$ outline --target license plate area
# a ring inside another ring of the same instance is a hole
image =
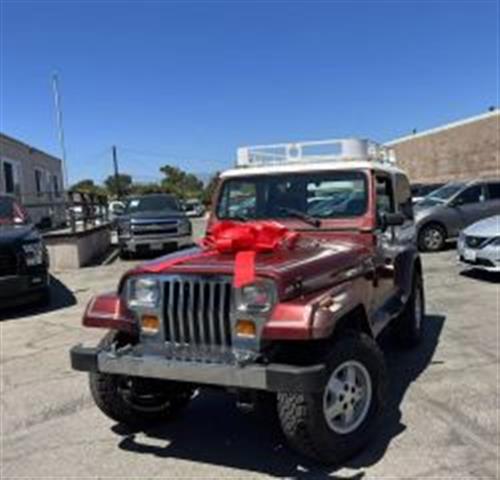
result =
[[[465,249],[464,252],[464,259],[467,261],[471,262],[475,262],[476,260],[476,252],[473,250],[469,249]]]

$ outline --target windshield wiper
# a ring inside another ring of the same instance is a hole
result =
[[[317,228],[321,227],[321,220],[313,216],[307,214],[298,210],[286,207],[279,207],[279,211],[286,213],[293,217],[300,219],[305,222]]]

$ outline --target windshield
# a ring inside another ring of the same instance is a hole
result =
[[[273,219],[297,217],[297,212],[320,219],[327,219],[356,217],[365,214],[367,207],[367,183],[365,175],[361,172],[345,172],[338,172],[287,174],[234,178],[226,180],[223,184],[217,207],[217,216],[222,219]]]
[[[449,199],[464,188],[465,184],[463,183],[457,182],[455,183],[449,183],[436,190],[432,191],[426,198],[439,199],[445,201]]]
[[[179,207],[176,199],[173,197],[163,195],[159,196],[150,196],[138,198],[133,198],[128,200],[124,213],[129,214],[138,212],[155,211],[179,211]]]

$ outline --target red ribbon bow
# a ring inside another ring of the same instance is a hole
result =
[[[293,232],[277,222],[263,221],[243,224],[230,221],[224,221],[215,224],[210,233],[203,241],[204,246],[222,253],[235,253],[234,286],[239,288],[255,281],[255,258],[257,253],[272,252],[283,246],[293,247],[299,235],[297,232]]]
[[[270,221],[258,221],[246,223],[240,223],[229,221],[223,221],[215,224],[207,235],[201,242],[204,250],[189,256],[182,255],[166,257],[163,261],[144,264],[129,273],[157,273],[175,265],[179,265],[191,260],[216,253],[227,254],[235,254],[235,260],[233,286],[240,288],[255,281],[255,258],[257,253],[273,252],[282,247],[292,248],[299,237],[299,233],[291,231],[279,223]]]

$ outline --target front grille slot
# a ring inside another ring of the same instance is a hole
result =
[[[230,279],[224,278],[198,277],[190,278],[174,277],[164,282],[164,323],[165,341],[175,345],[199,347],[212,347],[217,346],[223,348],[231,348],[231,293],[232,289]]]
[[[6,276],[17,275],[17,269],[18,265],[17,258],[14,252],[8,249],[2,249],[0,252],[0,277]]]

